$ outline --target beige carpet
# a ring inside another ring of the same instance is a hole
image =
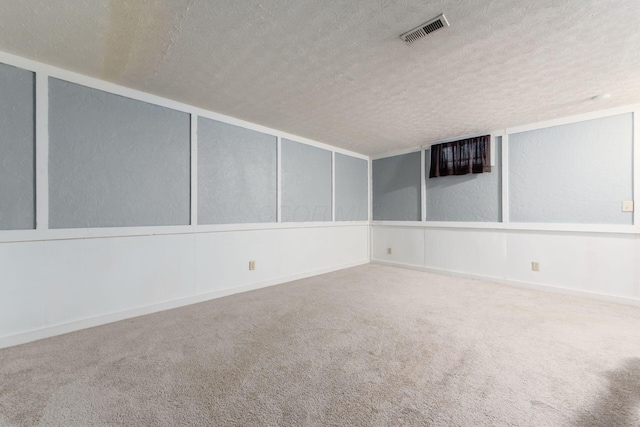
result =
[[[640,309],[379,265],[368,265],[125,321],[0,351],[0,425],[35,426],[145,425],[296,426],[313,425],[362,426],[433,425],[438,426],[640,426]]]

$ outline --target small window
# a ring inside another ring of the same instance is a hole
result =
[[[491,135],[485,135],[451,142],[433,145],[430,147],[431,153],[431,163],[429,177],[432,178],[451,175],[463,175],[471,173],[476,173],[491,172],[491,157],[490,153],[491,139]]]

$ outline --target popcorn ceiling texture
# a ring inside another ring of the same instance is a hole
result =
[[[373,154],[427,144],[444,138],[508,127],[640,101],[640,37],[640,3],[636,0],[546,0],[536,1],[372,0],[333,1],[248,0],[240,2],[212,2],[201,0],[140,0],[135,2],[96,0],[53,2],[42,0],[0,1],[0,49],[57,66],[359,152]],[[408,47],[397,36],[444,11],[452,25]],[[611,99],[596,103],[589,99],[598,93],[611,93]]]

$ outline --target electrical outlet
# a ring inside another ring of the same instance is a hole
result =
[[[534,261],[532,262],[531,263],[531,267],[532,271],[540,271],[540,263],[535,261]]]
[[[390,248],[387,248],[387,254],[390,255],[392,254],[392,248],[388,247]]]
[[[253,260],[251,261],[249,261],[249,270],[255,270],[255,261]]]
[[[625,212],[633,212],[634,210],[634,202],[632,201],[623,201],[622,204],[622,211]]]

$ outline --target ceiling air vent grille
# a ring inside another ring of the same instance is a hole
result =
[[[449,23],[443,13],[435,18],[405,33],[400,36],[401,39],[407,43],[410,44],[420,39],[433,32],[445,27],[449,27]]]

